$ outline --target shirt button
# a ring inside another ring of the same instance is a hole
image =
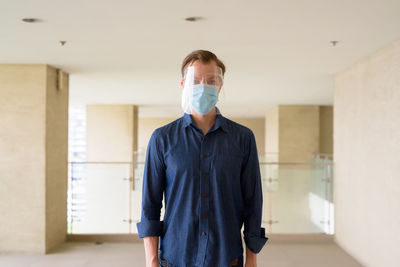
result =
[[[202,232],[201,235],[204,236],[207,234],[204,232]]]
[[[207,173],[203,173],[202,176],[205,177],[206,177]]]
[[[203,154],[203,158],[206,158],[207,156],[207,154]]]
[[[206,196],[206,194],[202,194],[202,197],[205,198]]]
[[[205,214],[204,212],[202,215],[202,218],[206,218],[207,216],[206,212]]]

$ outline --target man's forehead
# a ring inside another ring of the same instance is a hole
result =
[[[193,66],[195,69],[197,73],[197,71],[204,72],[216,72],[218,71],[218,67],[215,61],[210,61],[206,63],[201,62],[203,61],[197,60],[193,62],[188,66]]]
[[[187,79],[187,78],[191,79],[196,78],[194,79],[199,80],[204,76],[206,80],[213,79],[218,79],[223,80],[223,75],[221,67],[219,67],[215,61],[212,61],[205,63],[199,60],[196,60],[188,65],[185,70],[184,72],[183,79]]]

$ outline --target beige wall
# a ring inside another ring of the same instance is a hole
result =
[[[66,222],[67,218],[66,199],[67,177],[68,93],[68,75],[64,74],[64,88],[57,92],[55,69],[45,65],[0,65],[0,151],[1,155],[0,174],[0,236],[0,251],[20,251],[45,253],[65,240],[67,227]]]
[[[133,127],[134,125],[134,113],[135,109],[133,105],[87,105],[87,132],[86,139],[87,148],[86,155],[87,161],[104,161],[108,162],[113,161],[132,161],[134,145]]]
[[[365,266],[378,267],[392,267],[399,266],[400,244],[400,119],[400,40],[378,51],[347,69],[335,75],[334,104],[334,150],[335,172],[334,190],[336,242]]]

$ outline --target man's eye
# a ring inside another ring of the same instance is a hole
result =
[[[194,80],[193,83],[195,84],[199,84],[200,82],[200,80]]]
[[[212,84],[212,85],[216,84],[216,80],[208,80],[207,82],[208,84]]]

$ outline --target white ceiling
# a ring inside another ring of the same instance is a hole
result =
[[[229,1],[205,0],[201,1],[181,0],[138,1],[72,0],[0,0],[0,63],[46,63],[70,72],[70,106],[76,107],[89,103],[116,104],[140,104],[140,116],[180,116],[180,65],[183,58],[194,49],[206,49],[212,51],[226,63],[225,85],[218,105],[225,116],[264,116],[267,107],[279,104],[333,104],[333,74],[345,68],[374,51],[400,38],[400,0],[324,0]],[[42,18],[42,23],[28,24],[20,21],[25,17]],[[206,19],[199,22],[188,22],[183,19],[189,16],[202,16]],[[333,39],[340,43],[334,47],[330,44]],[[59,44],[59,40],[67,40],[65,47]]]

